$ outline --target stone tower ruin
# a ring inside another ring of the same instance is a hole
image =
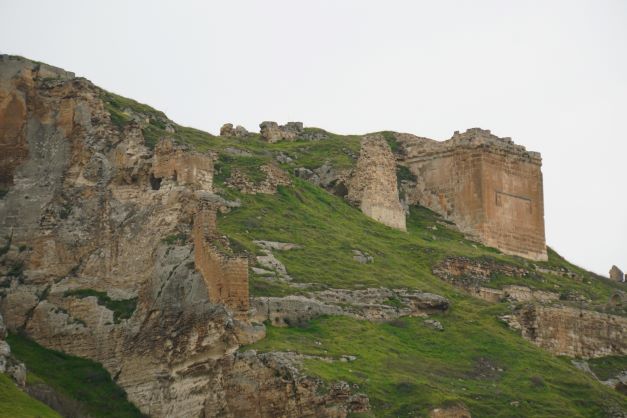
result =
[[[534,260],[547,260],[544,223],[543,188],[540,153],[527,151],[523,146],[514,144],[510,138],[499,138],[487,130],[472,128],[463,133],[456,132],[451,139],[441,142],[400,133],[397,138],[399,145],[399,164],[406,166],[416,177],[416,181],[407,192],[406,200],[411,204],[418,203],[438,213],[457,224],[461,231],[488,246],[495,247],[507,254],[519,256]]]

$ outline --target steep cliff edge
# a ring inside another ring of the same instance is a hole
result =
[[[395,144],[387,133],[342,136],[296,124],[267,124],[260,134],[224,128],[221,137],[178,125],[152,108],[105,91],[65,71],[23,59],[3,56],[0,65],[0,118],[3,122],[0,159],[0,311],[9,327],[47,347],[99,361],[142,412],[157,417],[257,417],[346,416],[353,413],[369,416],[441,416],[447,412],[475,416],[619,416],[627,407],[625,397],[548,351],[559,341],[577,349],[559,354],[579,355],[580,349],[616,354],[621,365],[624,334],[605,316],[626,317],[619,293],[623,284],[609,281],[571,265],[549,250],[546,261],[508,256],[466,238],[450,220],[413,203],[407,194],[401,207],[398,186],[406,174],[394,162]],[[526,302],[536,314],[518,332],[505,327],[499,318],[524,312]],[[586,311],[582,320],[552,309],[555,302]],[[572,333],[584,328],[594,340],[571,339]],[[565,318],[565,328],[552,333],[559,318]],[[601,331],[605,325],[613,331],[605,337]],[[601,321],[589,327],[588,318]]]
[[[239,346],[263,336],[262,327],[250,325],[245,318],[248,307],[248,269],[246,260],[229,257],[228,239],[220,241],[215,232],[215,211],[228,209],[228,203],[212,194],[214,154],[193,151],[165,136],[151,144],[144,138],[164,120],[114,108],[105,100],[107,93],[71,73],[19,58],[2,56],[0,64],[1,178],[5,193],[0,202],[0,234],[3,238],[1,310],[10,329],[23,331],[41,345],[101,362],[142,412],[155,416],[293,416],[298,415],[343,416],[351,409],[351,394],[345,390],[320,390],[318,380],[303,377],[281,357],[235,354]],[[242,382],[249,378],[264,385],[264,391]]]

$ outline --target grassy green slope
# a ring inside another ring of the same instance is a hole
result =
[[[444,295],[453,301],[450,312],[436,317],[445,326],[445,332],[438,332],[424,326],[422,318],[411,318],[380,324],[335,317],[317,319],[307,328],[268,328],[268,337],[252,347],[260,351],[283,350],[337,357],[347,354],[358,356],[356,362],[331,364],[321,361],[309,360],[306,365],[307,371],[328,380],[342,379],[359,385],[369,396],[376,416],[424,416],[429,408],[451,401],[463,401],[476,417],[513,417],[517,416],[576,417],[605,416],[608,405],[627,405],[624,398],[573,367],[567,359],[557,358],[524,341],[518,334],[506,328],[496,317],[508,311],[506,304],[491,304],[468,297],[433,275],[430,268],[446,256],[488,257],[502,262],[531,267],[526,260],[507,256],[467,240],[459,233],[444,227],[437,215],[423,208],[412,208],[407,233],[393,230],[369,219],[341,199],[296,178],[293,187],[281,187],[276,195],[244,195],[228,190],[222,193],[242,199],[242,207],[222,216],[218,227],[233,240],[236,247],[255,252],[254,239],[264,239],[303,244],[302,249],[276,253],[295,280],[315,284],[317,288],[356,288],[378,286],[415,288]],[[539,263],[544,266],[562,266],[586,275],[583,281],[545,275],[527,279],[517,279],[535,287],[547,287],[561,291],[574,289],[597,301],[605,301],[615,286],[571,265],[551,251],[549,263]],[[260,295],[284,295],[298,290],[253,276],[251,280],[252,292]],[[351,249],[359,249],[375,256],[374,264],[359,264],[352,259]]]
[[[7,339],[15,357],[26,364],[28,372],[27,379],[27,384],[32,385],[39,383],[44,383],[68,398],[77,401],[85,412],[94,417],[141,417],[139,410],[127,400],[125,392],[114,383],[107,371],[103,369],[101,365],[92,361],[72,356],[52,350],[47,349],[24,337],[11,333]]]
[[[544,267],[563,267],[580,274],[583,279],[572,279],[548,273],[539,273],[523,278],[496,277],[493,286],[509,283],[525,284],[537,289],[548,289],[560,293],[577,292],[599,305],[604,305],[614,290],[622,285],[594,275],[568,263],[553,251],[549,251],[549,262],[533,263],[523,259],[504,255],[495,250],[465,239],[462,234],[444,226],[440,216],[424,208],[412,207],[407,222],[407,233],[389,228],[368,218],[339,198],[300,179],[294,179],[294,186],[280,187],[276,195],[243,195],[226,188],[221,194],[242,200],[242,206],[219,219],[219,228],[239,246],[253,253],[258,250],[252,241],[258,239],[272,240],[302,244],[304,249],[274,253],[283,262],[296,281],[315,283],[322,287],[354,288],[379,286],[416,288],[449,296],[459,295],[458,291],[431,274],[432,267],[447,256],[462,256],[472,258],[485,258],[534,270],[534,264]],[[352,259],[352,249],[358,249],[374,256],[374,264],[359,264]],[[269,296],[273,291],[263,288],[270,286],[260,278],[253,278],[253,289]]]
[[[0,373],[0,418],[60,418],[60,415],[44,404],[32,398],[27,394],[18,388],[8,375]]]

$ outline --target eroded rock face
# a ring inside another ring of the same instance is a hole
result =
[[[611,355],[627,355],[627,318],[620,316],[611,315],[580,309],[562,306],[526,305],[514,311],[514,314],[502,317],[512,328],[520,330],[523,337],[537,345],[557,355],[562,355],[587,358]]]
[[[235,418],[242,417],[344,417],[351,412],[363,412],[369,409],[368,399],[364,395],[355,394],[349,385],[344,382],[334,383],[326,393],[320,393],[322,382],[317,379],[301,375],[292,358],[281,353],[257,354],[253,350],[235,355],[232,359],[232,366],[225,381],[225,401],[228,412],[223,416]],[[215,406],[206,410],[214,417]],[[286,392],[293,393],[286,402],[284,401]]]
[[[263,139],[270,143],[274,143],[283,140],[296,140],[304,131],[303,122],[289,122],[285,125],[279,125],[275,122],[271,121],[265,121],[260,124],[260,132],[262,139]]]
[[[234,128],[232,123],[226,123],[221,127],[220,132],[220,136],[232,137],[239,138],[244,138],[250,135],[250,134],[243,126],[239,125]]]
[[[371,288],[360,290],[332,289],[318,292],[309,292],[305,296],[267,297],[258,297],[252,298],[253,315],[252,319],[257,322],[269,321],[276,326],[297,325],[322,315],[344,315],[364,320],[377,321],[390,320],[405,316],[425,316],[432,313],[445,312],[449,307],[449,301],[444,297],[429,293],[404,289]]]
[[[364,214],[384,224],[397,229],[406,230],[406,223],[405,212],[400,203],[397,183],[395,158],[384,138],[378,135],[366,136],[362,141],[360,153],[356,166],[347,182],[348,193],[346,197],[349,202],[359,207]]]
[[[503,252],[535,260],[547,260],[544,228],[543,189],[540,157],[538,153],[526,151],[524,147],[514,144],[510,138],[500,138],[481,128],[472,128],[463,133],[456,132],[451,139],[441,142],[406,134],[397,135],[400,151],[399,162],[409,168],[418,180],[405,191],[409,204],[419,203],[443,215],[446,219],[454,221],[461,231],[487,245],[497,248]]]
[[[11,349],[8,343],[5,339],[7,335],[7,330],[2,316],[0,313],[0,373],[5,373],[11,377],[19,386],[25,386],[26,380],[26,369],[23,363],[16,360],[11,354]]]
[[[499,302],[505,300],[517,302],[532,302],[549,303],[560,299],[559,293],[542,290],[532,289],[526,286],[518,285],[505,285],[500,288],[490,287],[490,280],[498,275],[525,278],[532,276],[533,272],[521,268],[487,259],[471,259],[464,257],[448,257],[433,268],[433,274],[478,298],[491,302]]]
[[[255,405],[257,417],[298,416],[294,411],[313,411],[311,416],[345,416],[350,410],[350,396],[325,390],[312,383],[305,383],[297,393],[289,389],[307,381],[293,374],[281,374],[277,364],[255,354],[242,359],[234,353],[240,347],[264,336],[264,327],[251,325],[244,314],[248,308],[247,261],[226,255],[217,248],[228,249],[228,241],[220,241],[215,230],[215,211],[237,206],[237,202],[227,202],[212,193],[214,155],[191,152],[167,137],[160,140],[154,150],[146,146],[140,122],[130,122],[121,129],[113,124],[103,101],[103,92],[88,81],[20,58],[3,57],[0,61],[0,107],[4,120],[0,134],[0,175],[9,192],[0,200],[0,310],[10,330],[21,329],[41,345],[101,362],[141,411],[155,417],[240,416],[246,396],[269,404]],[[260,394],[252,393],[256,384],[275,389]]]
[[[233,169],[231,176],[226,182],[226,186],[235,188],[246,194],[275,194],[278,186],[283,186],[291,184],[290,178],[283,170],[276,166],[271,164],[261,165],[260,170],[264,175],[264,179],[259,182],[252,181],[245,173],[237,169]]]

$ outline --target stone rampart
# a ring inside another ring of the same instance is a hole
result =
[[[395,159],[386,140],[379,136],[373,135],[365,137],[362,141],[360,153],[356,166],[347,182],[348,190],[347,198],[349,202],[359,207],[364,214],[384,224],[397,229],[406,230],[406,223],[405,212],[399,201]]]
[[[198,189],[212,191],[213,180],[214,162],[212,156],[189,151],[180,146],[175,145],[171,139],[163,139],[157,145],[155,149],[153,167],[153,176],[158,179],[167,178],[174,180],[179,184],[192,186]]]
[[[540,155],[514,143],[508,138],[500,138],[485,130],[473,128],[460,135],[457,131],[449,141],[439,142],[407,135],[399,137],[402,151],[399,163],[408,167],[417,178],[416,184],[407,193],[410,204],[418,203],[435,211],[457,224],[461,231],[486,245],[499,248],[502,252],[535,260],[547,260],[544,225],[543,187]]]
[[[196,268],[204,278],[208,290],[210,303],[223,304],[230,308],[239,319],[246,319],[249,308],[248,263],[247,257],[231,257],[220,252],[212,243],[216,241],[216,211],[204,204],[194,218],[193,230],[194,258]]]

